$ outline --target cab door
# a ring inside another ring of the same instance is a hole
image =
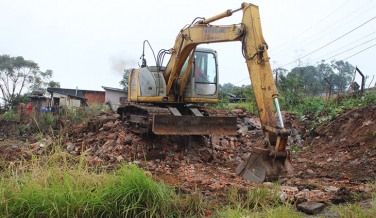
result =
[[[217,77],[218,79],[217,70],[217,64],[216,57],[215,53],[203,52],[195,52],[194,67],[194,73],[193,77],[194,81],[194,91],[197,96],[201,96],[205,97],[212,96],[217,94]]]

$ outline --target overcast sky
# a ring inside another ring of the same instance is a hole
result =
[[[172,0],[105,1],[93,0],[88,1],[16,0],[0,0],[0,54],[8,54],[12,56],[22,56],[39,64],[42,70],[51,69],[54,73],[53,80],[60,82],[62,88],[74,88],[94,90],[103,90],[100,86],[118,87],[124,68],[136,68],[140,62],[143,40],[149,40],[156,54],[160,49],[170,49],[174,44],[175,38],[184,25],[190,23],[197,17],[210,17],[226,10],[239,8],[243,1],[233,0],[192,0],[188,1]],[[269,46],[272,68],[283,67],[290,70],[297,65],[296,59],[303,57],[301,62],[313,64],[325,58],[328,63],[333,59],[340,60],[346,58],[353,66],[357,65],[362,72],[370,77],[367,86],[376,72],[376,46],[370,47],[376,44],[376,19],[370,20],[376,16],[376,0],[317,0],[313,1],[303,0],[256,0],[251,2],[259,6],[263,35]],[[244,59],[241,54],[240,42],[233,42],[201,46],[217,49],[219,57],[220,83],[230,82],[237,85],[250,84]],[[231,17],[212,23],[217,25],[241,23],[242,12],[238,12]],[[148,48],[145,54],[149,65],[155,65],[154,58]]]

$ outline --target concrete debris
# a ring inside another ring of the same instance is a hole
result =
[[[306,202],[304,202],[297,205],[297,209],[308,214],[316,214],[320,212],[325,208],[325,204],[316,202],[308,201]]]
[[[331,193],[337,193],[339,189],[338,188],[333,186],[328,186],[330,187],[325,187],[325,191]]]

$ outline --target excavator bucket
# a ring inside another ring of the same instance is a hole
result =
[[[153,121],[152,132],[158,135],[234,135],[238,134],[237,132],[236,125],[237,117],[208,117],[182,116],[160,115],[154,115]]]
[[[250,156],[236,168],[236,174],[246,180],[253,181],[261,183],[265,181],[269,181],[278,180],[281,174],[290,175],[293,173],[293,168],[290,161],[290,152],[287,148],[285,152],[279,152],[272,155],[270,149],[254,148]]]

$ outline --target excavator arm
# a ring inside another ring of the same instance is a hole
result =
[[[169,93],[171,98],[176,98],[184,88],[185,84],[179,81],[179,75],[184,64],[190,53],[195,49],[197,45],[203,44],[214,43],[238,41],[242,41],[242,51],[247,64],[249,74],[253,87],[262,124],[273,127],[276,126],[274,113],[273,98],[277,98],[279,94],[275,85],[267,51],[267,45],[262,34],[258,7],[251,4],[243,3],[241,8],[233,11],[228,10],[212,18],[202,20],[194,25],[184,29],[178,35],[173,48],[170,60],[164,72],[164,76],[167,82],[166,89],[166,93]],[[237,25],[221,26],[217,26],[209,25],[209,23],[214,21],[231,15],[238,10],[243,10],[243,16],[242,23]]]
[[[259,182],[276,179],[284,172],[288,174],[292,173],[292,167],[290,161],[290,153],[286,147],[289,131],[284,128],[278,102],[278,92],[274,81],[267,51],[268,47],[262,34],[258,5],[243,3],[240,9],[233,10],[228,10],[220,14],[210,18],[201,20],[183,29],[177,37],[172,52],[170,60],[164,72],[164,76],[167,82],[166,89],[169,99],[176,101],[182,101],[182,91],[185,85],[186,77],[179,78],[182,67],[189,56],[195,49],[197,45],[211,43],[215,43],[237,41],[241,41],[242,45],[242,52],[246,61],[256,100],[264,135],[264,142],[262,148],[255,148],[249,158],[239,165],[236,173],[245,179]],[[243,18],[241,23],[237,25],[220,26],[208,24],[214,21],[227,17],[240,10],[243,10]],[[280,126],[276,126],[273,99],[277,110]],[[192,67],[192,56],[188,63],[188,70]]]

